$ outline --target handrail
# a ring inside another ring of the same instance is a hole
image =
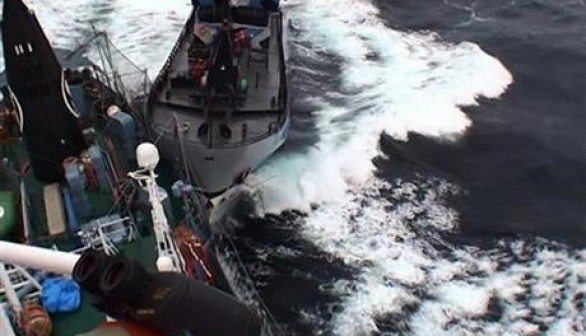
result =
[[[245,141],[240,140],[236,140],[229,142],[220,144],[216,143],[212,148],[234,148],[238,147],[245,146],[258,142],[267,138],[282,131],[285,127],[284,122],[281,122],[276,128],[255,136],[247,138]],[[205,146],[207,145],[205,141],[194,141],[187,139],[182,139],[185,143]],[[162,129],[157,133],[164,137],[168,136],[172,136],[174,135],[166,130],[168,129]],[[153,126],[157,128],[165,125],[158,124]],[[285,120],[289,120],[286,117]]]
[[[279,98],[280,106],[281,110],[288,114],[290,113],[290,106],[287,106],[289,103],[288,81],[287,66],[284,54],[283,28],[283,15],[281,11],[279,11],[279,42],[280,48],[279,57],[281,65],[280,78],[281,76],[281,83],[279,93]],[[287,115],[280,119],[281,125],[288,119],[288,115]],[[282,113],[279,117],[283,117]]]
[[[169,70],[182,43],[188,32],[192,30],[192,28],[195,18],[196,8],[194,7],[177,40],[159,73],[152,85],[151,94],[152,92],[151,98],[156,96],[155,92],[158,92],[163,81],[163,79],[167,77]]]

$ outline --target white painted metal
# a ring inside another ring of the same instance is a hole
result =
[[[64,275],[71,275],[74,267],[80,256],[76,254],[63,252],[27,245],[13,243],[0,240],[0,262],[17,265],[24,267],[51,272]]]
[[[143,143],[137,147],[136,153],[138,163],[143,169],[135,172],[129,173],[130,177],[138,181],[147,191],[149,195],[149,201],[152,207],[151,214],[157,247],[158,257],[157,266],[159,270],[164,272],[169,271],[182,272],[183,266],[183,261],[175,246],[161,200],[161,196],[159,190],[156,180],[157,176],[154,171],[159,161],[159,154],[157,149],[153,144],[147,143]]]
[[[10,321],[6,312],[5,304],[0,304],[0,335],[3,336],[15,336],[15,333]]]
[[[0,281],[4,288],[6,297],[9,304],[12,309],[16,314],[19,318],[22,311],[22,305],[16,293],[7,271],[5,264],[0,262]]]

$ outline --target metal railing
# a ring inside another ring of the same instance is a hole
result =
[[[195,20],[196,10],[198,10],[194,7],[191,13],[189,18],[183,28],[177,40],[154,82],[153,81],[152,89],[151,93],[159,91],[161,86],[163,82],[167,77],[172,64],[180,48],[182,43],[186,36],[192,29]],[[156,96],[151,94],[149,100]]]
[[[135,237],[137,230],[129,217],[124,217],[102,222],[98,218],[95,222],[95,226],[84,228],[78,233],[84,245],[85,246],[72,252],[76,253],[80,253],[88,249],[100,249],[109,254],[116,254],[118,251],[116,244],[132,241]]]

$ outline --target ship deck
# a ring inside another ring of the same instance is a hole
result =
[[[243,51],[242,56],[237,59],[241,76],[245,78],[250,86],[243,104],[237,108],[237,112],[256,111],[270,111],[279,112],[278,105],[272,102],[273,99],[278,100],[281,83],[281,70],[282,66],[278,49],[270,48],[266,49],[257,49],[251,48]],[[206,97],[206,92],[195,87],[178,87],[173,85],[173,79],[180,77],[190,78],[189,59],[190,39],[193,33],[193,29],[189,29],[187,34],[179,41],[179,46],[170,66],[167,79],[158,93],[157,102],[192,109],[203,109],[204,105],[201,98]],[[223,109],[230,108],[230,106],[212,105],[210,109]],[[219,29],[220,25],[213,25],[209,26]]]
[[[82,298],[80,308],[73,312],[61,313],[55,313],[50,315],[53,326],[53,331],[52,335],[61,336],[73,336],[91,330],[106,321],[106,316],[102,313],[91,306],[91,298],[82,292]],[[156,247],[154,236],[150,233],[138,236],[133,242],[118,246],[121,254],[131,259],[138,260],[148,271],[155,271]],[[161,164],[157,170],[159,174],[159,184],[168,191],[171,186],[175,179],[171,167]],[[74,248],[73,243],[60,237],[56,237],[43,241],[43,245],[56,245],[62,250],[70,250]],[[179,199],[172,197],[171,199],[173,215],[176,218],[183,218],[184,214],[182,207],[182,203]],[[102,204],[93,204],[101,208],[111,208],[111,202],[106,199],[93,199]],[[153,231],[149,229],[148,233]]]
[[[186,26],[153,88],[149,110],[152,125],[156,132],[171,135],[176,133],[176,127],[181,127],[183,140],[188,143],[201,145],[202,148],[233,147],[241,146],[258,141],[274,133],[282,126],[288,112],[283,60],[280,42],[279,29],[272,27],[275,37],[269,34],[270,26],[264,27],[235,24],[234,29],[246,29],[253,41],[234,61],[238,64],[239,78],[247,81],[249,87],[246,93],[230,94],[215,94],[193,83],[190,67],[189,55],[195,28],[205,24],[206,29],[217,30],[222,29],[221,24],[203,23],[190,20]],[[268,42],[261,47],[261,41]]]
[[[70,251],[76,249],[75,243],[64,235],[48,236],[45,224],[45,218],[42,196],[43,183],[37,180],[32,172],[27,174],[26,181],[32,218],[35,225],[31,227],[34,244],[47,247],[55,246],[62,251]],[[91,306],[91,297],[82,293],[81,306],[73,312],[49,314],[54,328],[52,335],[61,336],[72,336],[92,329],[106,321],[106,316]],[[141,263],[149,271],[155,271],[156,245],[152,233],[152,229],[148,228],[146,234],[138,235],[136,239],[129,243],[117,246],[122,254]],[[26,162],[27,156],[25,147],[22,141],[15,139],[7,141],[0,141],[0,157],[8,157],[11,164]],[[18,178],[8,167],[0,167],[0,190],[7,190],[18,193],[19,183]],[[109,212],[112,208],[112,199],[106,194],[92,192],[89,197],[96,215]],[[159,185],[164,188],[170,193],[171,186],[176,180],[172,167],[162,162],[157,168]],[[174,218],[183,218],[182,201],[174,197],[170,197],[171,204]],[[20,219],[12,232],[9,240],[18,241],[22,240],[23,228]]]

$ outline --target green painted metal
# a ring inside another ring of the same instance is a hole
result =
[[[5,238],[11,233],[14,228],[16,224],[16,196],[14,192],[6,191],[0,191],[0,237]]]

